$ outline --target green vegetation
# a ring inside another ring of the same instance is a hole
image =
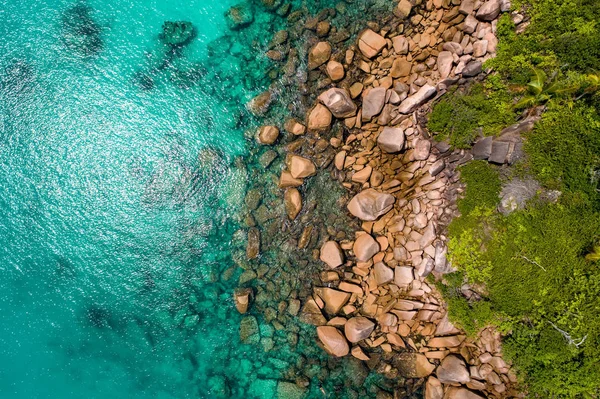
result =
[[[502,129],[516,120],[516,116],[512,108],[511,97],[507,89],[499,79],[491,78],[484,84],[476,84],[470,87],[468,91],[463,93],[451,92],[435,106],[428,122],[428,126],[431,131],[439,133],[438,140],[448,140],[451,145],[457,148],[469,148],[477,137],[481,134],[485,136],[498,134]]]
[[[449,258],[459,272],[447,276],[440,288],[448,300],[451,318],[472,335],[487,325],[496,325],[505,335],[503,350],[517,368],[530,398],[596,398],[600,391],[600,224],[600,115],[599,74],[592,69],[600,67],[600,2],[593,0],[520,0],[516,6],[524,5],[532,22],[524,33],[517,34],[508,14],[503,16],[498,26],[500,40],[497,57],[486,64],[498,72],[466,93],[458,93],[436,105],[428,126],[458,147],[468,147],[480,127],[485,135],[495,134],[515,118],[514,109],[544,104],[547,109],[533,131],[525,135],[526,160],[515,173],[536,178],[546,190],[559,190],[560,196],[553,202],[542,193],[530,201],[525,208],[505,216],[496,211],[501,182],[497,169],[484,162],[473,162],[461,168],[461,177],[467,188],[458,205],[461,214],[449,227]],[[468,301],[459,291],[465,280],[481,295],[481,299]],[[491,109],[504,110],[504,114],[486,115]]]

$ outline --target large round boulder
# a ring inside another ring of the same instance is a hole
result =
[[[337,328],[330,326],[318,326],[317,329],[317,334],[319,339],[322,343],[326,351],[330,354],[337,357],[341,357],[346,356],[349,352],[349,347],[348,343],[342,334]]]

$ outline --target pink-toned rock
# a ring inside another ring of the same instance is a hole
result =
[[[359,171],[352,175],[352,181],[357,182],[362,184],[368,181],[370,177],[373,170],[372,167],[367,165],[367,166]]]
[[[342,251],[339,245],[336,241],[327,241],[322,245],[320,252],[320,260],[326,263],[329,267],[333,269],[338,267],[343,264],[344,260],[344,256]]]
[[[292,134],[297,135],[303,135],[306,131],[306,127],[296,120],[292,118],[287,121],[284,126],[286,131]]]
[[[351,214],[359,218],[364,221],[374,221],[379,217],[392,209],[395,203],[395,198],[393,195],[385,193],[381,193],[373,189],[368,189],[362,191],[353,197],[347,207]]]
[[[357,107],[352,100],[347,90],[338,88],[331,88],[324,92],[319,96],[319,100],[323,103],[336,118],[346,118],[356,115]]]
[[[374,271],[373,269],[375,281],[377,285],[382,285],[391,282],[394,278],[394,271],[390,268],[386,266],[383,262],[379,262],[374,265]]]
[[[335,315],[339,313],[343,306],[347,303],[350,298],[351,294],[330,288],[326,287],[316,287],[314,290],[316,295],[322,299],[325,304],[325,311],[330,315]]]
[[[400,55],[404,55],[408,54],[409,48],[408,40],[407,40],[405,36],[396,36],[392,38],[393,47],[396,54]]]
[[[404,130],[400,128],[385,127],[378,137],[377,142],[378,146],[386,153],[396,153],[402,151],[405,141],[405,137]]]
[[[327,74],[332,81],[335,82],[339,81],[343,79],[345,75],[345,70],[342,64],[336,61],[331,60],[327,63],[326,70]]]
[[[410,285],[414,280],[413,267],[407,266],[396,266],[394,273],[394,283],[400,287],[406,287]]]
[[[412,5],[410,1],[408,0],[400,0],[397,6],[394,11],[394,13],[397,17],[406,19],[405,18],[409,17],[410,14],[412,10]]]
[[[430,376],[427,381],[425,388],[425,394],[424,399],[443,399],[444,392],[443,387],[440,381],[436,377]]]
[[[469,382],[470,378],[470,375],[463,360],[454,355],[450,355],[443,359],[436,372],[438,378],[441,383],[448,384],[452,384],[456,383],[463,384]]]
[[[352,356],[360,360],[367,361],[371,360],[370,359],[359,346],[354,346],[351,351]]]
[[[305,303],[301,310],[299,318],[302,322],[313,325],[318,326],[325,325],[327,322],[315,300],[310,297]]]
[[[417,160],[427,160],[429,157],[431,149],[431,143],[429,140],[423,139],[418,139],[416,145],[415,144],[414,159]]]
[[[410,96],[403,101],[398,108],[399,113],[407,114],[411,113],[415,110],[420,106],[426,102],[437,93],[437,89],[429,84],[425,84],[414,94]]]
[[[455,336],[436,337],[431,339],[426,345],[433,348],[441,348],[445,347],[447,348],[458,347],[464,340],[464,336],[455,335]]]
[[[290,160],[289,168],[291,173],[292,177],[297,179],[304,178],[312,176],[316,174],[316,168],[313,162],[305,158],[295,155],[293,155]]]
[[[369,89],[363,92],[362,117],[362,121],[369,121],[375,116],[379,115],[384,107],[387,91],[386,87],[378,87]]]
[[[443,399],[483,399],[485,398],[465,388],[459,387],[449,387]]]
[[[358,46],[362,53],[368,58],[372,58],[380,53],[382,49],[387,45],[386,40],[380,35],[376,33],[370,29],[367,29],[359,35]]]
[[[308,116],[308,130],[315,132],[321,132],[329,130],[332,120],[332,115],[328,108],[321,104],[317,104],[310,112]]]
[[[380,247],[378,243],[371,235],[367,234],[363,234],[358,237],[355,241],[353,245],[353,250],[355,255],[359,261],[364,262],[369,260],[378,252]]]
[[[341,332],[337,328],[330,326],[320,326],[316,328],[318,337],[324,346],[325,350],[330,354],[337,357],[341,357],[346,356],[349,352],[349,347],[348,343]]]
[[[319,42],[309,50],[308,61],[308,66],[309,70],[313,70],[326,63],[330,59],[332,50],[331,45],[327,42]]]
[[[350,342],[355,343],[367,338],[375,328],[375,324],[370,320],[364,317],[353,317],[347,321],[344,327],[346,337]]]
[[[447,78],[451,73],[454,61],[453,54],[449,51],[443,51],[439,53],[437,61],[438,70],[442,79]]]
[[[478,10],[476,15],[477,19],[484,21],[491,21],[497,18],[501,11],[501,7],[500,0],[488,0]]]
[[[294,220],[302,209],[302,199],[299,191],[295,188],[286,188],[284,195],[284,202],[287,214],[290,220]]]

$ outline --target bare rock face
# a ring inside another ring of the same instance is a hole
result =
[[[358,40],[358,46],[361,52],[368,58],[372,58],[379,54],[386,45],[386,40],[380,35],[376,33],[369,28],[361,33]]]
[[[355,254],[359,261],[363,262],[367,261],[373,257],[379,251],[380,247],[378,242],[369,234],[363,234],[356,239],[353,246],[353,250]]]
[[[399,113],[407,114],[411,113],[418,108],[418,107],[426,102],[437,93],[436,88],[427,84],[426,84],[414,94],[410,96],[401,103],[398,109]]]
[[[501,7],[500,0],[488,0],[478,10],[476,15],[477,19],[484,21],[492,21],[497,18],[501,11]]]
[[[339,245],[336,241],[327,241],[322,245],[320,252],[320,260],[326,263],[329,267],[333,269],[338,267],[343,264],[344,260],[344,256],[342,251]]]
[[[295,188],[286,188],[284,195],[284,202],[287,214],[290,220],[294,220],[302,209],[302,199],[299,191]]]
[[[321,132],[329,130],[332,120],[332,115],[328,108],[321,104],[317,104],[310,112],[308,116],[308,130],[316,132]]]
[[[298,179],[312,176],[316,174],[316,168],[313,162],[308,159],[295,155],[291,157],[289,168],[292,177]]]
[[[332,50],[331,45],[327,42],[319,42],[314,46],[310,49],[308,57],[308,66],[309,70],[313,70],[326,63],[330,59]]]
[[[379,87],[366,90],[363,94],[362,115],[362,120],[367,121],[380,114],[385,104],[386,95],[387,91],[384,87]]]
[[[274,144],[279,136],[279,129],[275,126],[262,126],[259,130],[257,139],[260,144],[270,145]]]
[[[368,189],[360,192],[352,198],[347,207],[351,214],[364,221],[374,221],[379,217],[392,209],[395,203],[395,198],[393,195],[385,193],[381,193],[373,189]]]
[[[320,95],[319,99],[329,110],[336,118],[346,118],[356,115],[357,107],[352,100],[347,90],[338,88],[331,88]]]
[[[403,129],[399,128],[385,127],[377,139],[377,144],[384,152],[389,153],[397,153],[403,150],[405,140],[405,135]]]
[[[440,382],[446,384],[450,384],[457,383],[464,384],[470,381],[470,375],[467,369],[464,361],[458,357],[454,355],[449,355],[443,360],[437,370],[437,376]]]
[[[252,294],[253,292],[251,288],[239,288],[234,291],[234,300],[236,308],[240,314],[244,314],[247,312]]]
[[[318,326],[317,329],[317,334],[319,339],[322,343],[326,351],[332,355],[337,357],[341,357],[346,356],[349,352],[349,346],[346,340],[342,334],[337,328],[330,326]]]
[[[345,334],[347,339],[352,343],[356,343],[364,339],[368,338],[371,333],[375,328],[375,324],[370,320],[364,317],[353,317],[347,321],[344,327]]]

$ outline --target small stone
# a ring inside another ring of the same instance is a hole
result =
[[[330,326],[320,326],[316,328],[318,337],[324,346],[325,350],[330,354],[337,357],[341,357],[346,356],[349,352],[349,347],[348,343],[342,334],[337,328]]]
[[[326,71],[330,79],[334,82],[335,82],[339,81],[343,79],[345,75],[345,71],[343,65],[340,63],[332,60],[328,62],[326,67]]]
[[[390,70],[390,75],[394,78],[400,78],[409,76],[411,72],[412,67],[412,63],[403,58],[396,58],[393,62],[392,66]]]
[[[393,208],[395,202],[395,198],[393,195],[385,193],[381,193],[373,189],[368,189],[362,191],[353,197],[347,207],[351,214],[359,218],[364,221],[373,221]]]
[[[482,62],[477,60],[474,60],[470,62],[463,68],[462,72],[462,76],[465,77],[472,77],[477,75],[481,73],[482,71]]]
[[[248,241],[246,251],[247,257],[249,260],[257,258],[260,252],[260,231],[256,228],[250,228],[248,232]]]
[[[412,5],[410,1],[408,0],[400,0],[395,10],[394,9],[394,14],[399,18],[407,18],[409,17],[412,10]]]
[[[343,264],[344,260],[344,256],[340,246],[336,241],[327,241],[322,245],[320,252],[320,260],[326,263],[329,267],[333,269],[338,267]]]
[[[394,271],[390,268],[386,266],[383,262],[379,262],[374,265],[374,275],[375,281],[377,285],[382,285],[391,282],[394,278]]]
[[[249,306],[250,298],[253,292],[251,288],[239,288],[234,291],[234,300],[236,308],[240,314],[245,314],[247,311]]]
[[[418,92],[410,96],[401,103],[397,111],[403,114],[407,114],[411,113],[418,108],[418,107],[426,102],[437,93],[436,88],[428,84],[426,84],[420,88]]]
[[[425,394],[424,399],[443,399],[444,392],[443,387],[440,381],[436,377],[430,376],[427,381],[425,388]]]
[[[331,45],[327,42],[319,42],[314,46],[310,49],[308,57],[308,66],[309,70],[313,70],[326,63],[330,59],[332,50]]]
[[[367,165],[366,167],[357,172],[352,175],[352,181],[355,182],[363,184],[367,182],[369,179],[373,170],[371,166]]]
[[[473,43],[473,57],[478,58],[485,56],[487,54],[488,44],[488,40],[480,40]]]
[[[414,155],[414,159],[420,161],[428,159],[430,154],[431,148],[431,143],[429,140],[423,139],[418,139],[416,144],[415,146]]]
[[[290,172],[286,171],[282,171],[279,182],[278,186],[280,188],[297,187],[302,185],[303,184],[303,180],[299,179],[293,177]]]
[[[363,94],[362,115],[362,121],[368,121],[379,114],[382,110],[385,104],[387,89],[384,87],[379,87],[366,90]]]
[[[444,159],[440,159],[433,163],[429,169],[429,172],[431,176],[436,176],[443,171],[446,165],[445,166],[445,161]]]
[[[284,195],[284,202],[287,214],[290,220],[294,220],[300,212],[302,208],[302,199],[299,191],[295,188],[286,188]]]
[[[362,262],[365,262],[369,260],[379,251],[380,247],[378,243],[371,235],[367,234],[363,234],[358,237],[355,241],[353,245],[353,251],[358,260]]]
[[[394,273],[394,283],[400,287],[406,287],[410,285],[414,280],[413,268],[409,266],[396,266]]]
[[[356,343],[364,339],[368,338],[371,333],[375,328],[375,324],[370,320],[364,317],[353,317],[347,321],[344,327],[345,335],[348,340],[352,343]]]
[[[262,126],[259,130],[257,139],[260,144],[270,145],[274,144],[279,136],[279,129],[275,126]]]
[[[323,132],[329,130],[332,120],[332,115],[328,108],[321,104],[317,104],[310,112],[308,118],[308,130],[315,132]]]
[[[335,315],[339,313],[343,306],[347,303],[350,298],[351,294],[330,288],[324,287],[316,287],[314,290],[316,294],[322,299],[325,304],[325,311],[330,315]]]
[[[400,55],[404,55],[408,54],[409,49],[409,45],[408,41],[405,36],[396,36],[392,38],[393,47],[396,54]]]
[[[465,388],[459,387],[449,387],[443,399],[484,399],[483,397]]]
[[[401,152],[404,146],[405,138],[404,130],[400,128],[385,127],[377,139],[377,144],[384,152],[389,153],[396,153]]]
[[[297,155],[293,155],[291,158],[289,167],[292,177],[297,179],[304,178],[312,176],[316,174],[316,168],[313,162],[307,159]]]
[[[439,53],[437,61],[438,70],[442,79],[447,78],[451,73],[454,61],[454,55],[449,51],[443,51]]]
[[[303,135],[306,131],[306,127],[299,122],[295,119],[292,118],[287,121],[284,126],[285,130],[289,133],[297,136],[299,135]]]

